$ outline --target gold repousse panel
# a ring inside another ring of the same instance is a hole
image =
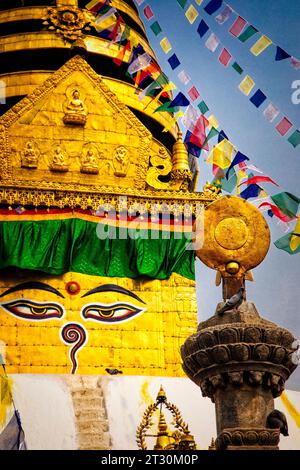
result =
[[[12,108],[0,119],[2,178],[6,185],[47,189],[78,190],[85,188],[98,193],[101,186],[114,186],[126,188],[146,188],[145,175],[149,165],[149,157],[152,135],[117,97],[83,59],[77,56],[50,77],[30,95]],[[85,169],[88,151],[92,154],[90,167],[97,167],[97,173]],[[72,117],[81,119],[74,124],[69,122]],[[88,178],[81,173],[89,173]]]
[[[0,280],[0,296],[9,289],[28,281],[38,281],[49,285],[58,292],[41,290],[38,286],[8,293],[0,297],[0,340],[5,343],[7,371],[11,373],[71,373],[73,364],[70,353],[76,342],[67,344],[63,341],[62,332],[68,325],[76,324],[85,331],[86,343],[76,351],[76,374],[103,374],[106,368],[117,368],[125,374],[144,375],[183,376],[179,351],[180,346],[188,336],[194,332],[197,324],[195,283],[174,273],[169,280],[160,281],[156,280],[144,282],[138,280],[119,278],[103,278],[74,273],[70,273],[57,277],[24,274],[2,276]],[[83,313],[86,306],[91,304],[101,306],[124,303],[128,306],[143,309],[142,313],[133,316],[127,321],[102,323],[85,317]],[[29,306],[33,303],[50,307],[56,304],[65,313],[60,318],[40,319],[34,309],[32,314]],[[93,289],[105,285],[108,289],[101,292],[86,294]],[[16,302],[23,305],[13,312],[9,311]],[[28,311],[33,318],[22,318]],[[71,293],[70,284],[76,287]]]

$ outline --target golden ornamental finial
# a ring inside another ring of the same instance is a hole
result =
[[[178,133],[178,137],[176,142],[173,146],[172,155],[172,168],[171,177],[174,182],[182,181],[182,185],[181,189],[187,190],[192,177],[189,165],[188,157],[188,153],[184,143],[182,139],[182,133],[180,130]]]
[[[154,446],[154,450],[187,450],[196,449],[196,444],[194,438],[190,433],[188,426],[184,421],[178,408],[173,404],[167,401],[166,393],[161,385],[155,403],[150,404],[144,413],[141,423],[137,429],[136,436],[139,449],[143,450],[147,450],[146,437],[157,437],[156,442]],[[169,429],[164,415],[162,412],[163,405],[171,414],[173,419],[172,423],[175,428],[173,431]],[[154,426],[153,417],[158,410],[159,413],[158,424],[155,432],[147,433]]]

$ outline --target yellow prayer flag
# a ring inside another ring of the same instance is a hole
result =
[[[250,50],[253,55],[257,56],[271,44],[272,44],[272,41],[267,37],[263,35],[251,48]]]
[[[196,4],[201,5],[203,1],[204,0],[195,0]]]
[[[198,13],[194,6],[192,5],[190,5],[185,14],[185,15],[190,23],[191,24],[193,24],[197,18],[198,17]]]
[[[164,128],[162,132],[169,132],[176,123],[178,119],[184,115],[184,112],[180,111],[176,113],[176,114],[170,123]]]
[[[219,123],[215,116],[213,115],[211,115],[208,119],[208,123],[209,123],[208,127],[209,129],[213,127],[216,129],[218,129],[219,125]]]
[[[220,143],[216,145],[208,157],[205,163],[217,165],[219,168],[224,169],[229,167],[231,162],[234,149],[234,148],[233,144],[226,139],[223,139]]]
[[[168,37],[164,37],[160,42],[160,45],[163,50],[166,54],[172,49],[172,47],[168,39],[166,38]]]
[[[290,242],[290,247],[292,251],[294,251],[299,247],[300,243],[300,236],[294,235],[292,235]],[[295,233],[299,234],[300,232],[300,218],[298,218],[295,228],[293,231]]]
[[[245,76],[245,77],[239,85],[239,88],[242,92],[244,94],[247,96],[248,96],[255,85],[255,83],[252,78],[248,75]]]
[[[237,177],[236,190],[236,194],[239,195],[240,193],[240,188],[239,186],[242,180],[248,178],[248,176],[243,170],[239,170],[237,173]]]

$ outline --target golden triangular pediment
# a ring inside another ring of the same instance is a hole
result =
[[[33,92],[9,110],[0,120],[0,183],[1,187],[34,188],[54,190],[100,192],[103,187],[145,189],[151,149],[152,135],[130,110],[110,89],[82,57],[76,56],[70,60]]]

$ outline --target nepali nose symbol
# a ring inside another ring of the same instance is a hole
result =
[[[77,323],[68,323],[62,327],[60,334],[62,339],[64,343],[68,345],[72,345],[69,352],[69,356],[72,364],[71,374],[75,374],[78,367],[77,354],[79,350],[84,346],[88,339],[88,335],[86,330],[81,324]]]

